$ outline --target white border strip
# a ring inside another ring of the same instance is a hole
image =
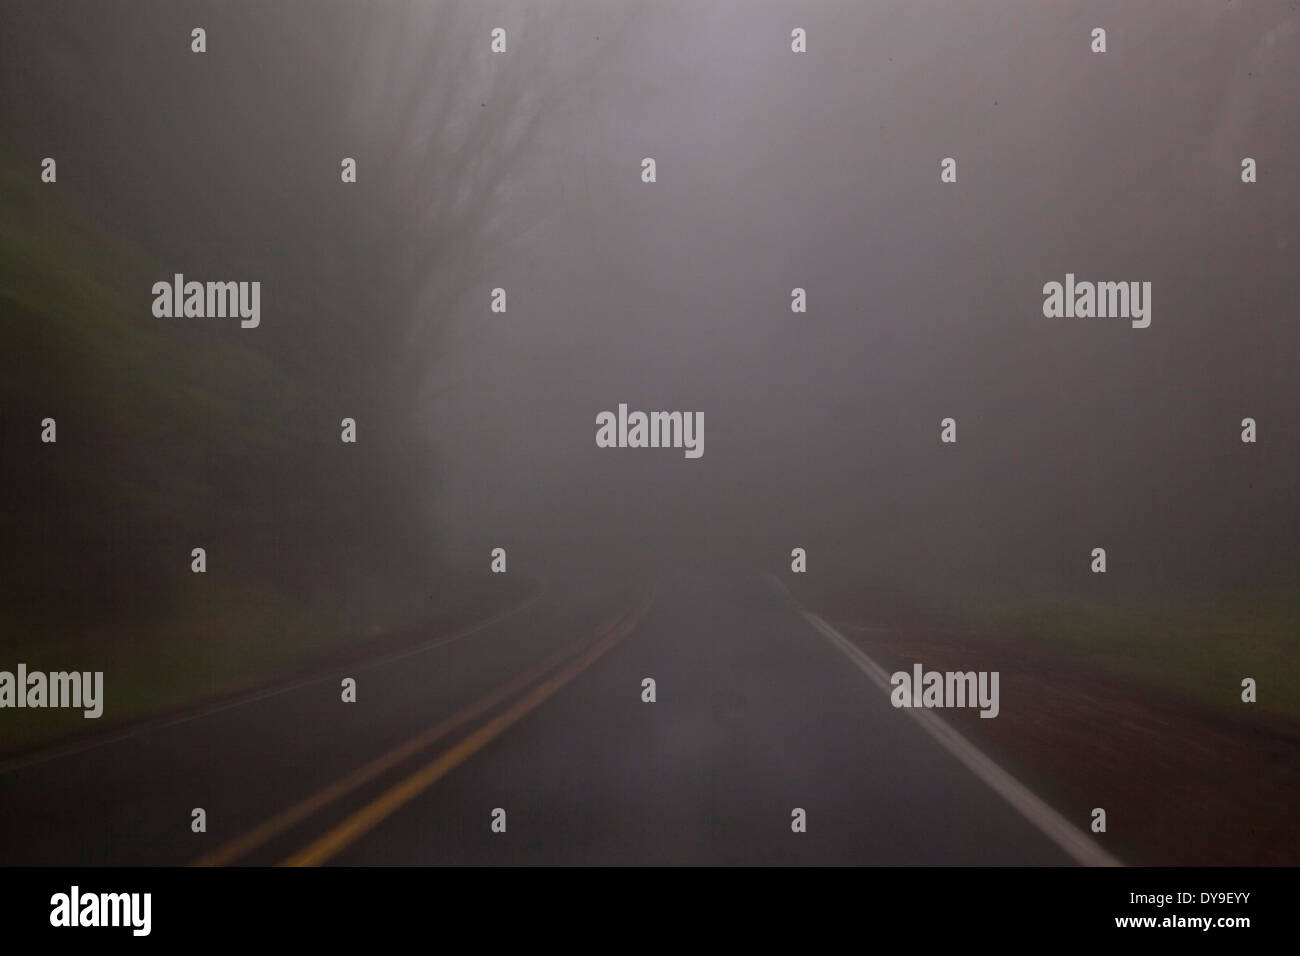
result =
[[[920,708],[900,708],[917,721],[926,732],[1078,863],[1087,866],[1123,866],[1120,861],[1099,846],[1084,832],[1072,824],[932,711]],[[767,578],[796,612],[840,650],[874,683],[888,694],[891,689],[889,674],[863,651],[820,617],[799,605],[782,582],[770,573]]]

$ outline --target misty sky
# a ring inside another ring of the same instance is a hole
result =
[[[1297,251],[1300,18],[1294,2],[1026,3],[586,3],[462,4],[453,19],[437,4],[322,5],[308,16],[239,5],[178,4],[135,19],[120,5],[94,5],[56,31],[36,6],[18,21],[59,40],[34,48],[17,28],[3,47],[11,159],[26,165],[57,149],[71,158],[62,179],[103,226],[147,248],[164,272],[264,280],[260,348],[306,363],[315,337],[343,329],[358,341],[415,313],[442,329],[413,353],[429,388],[394,393],[438,451],[428,495],[445,547],[477,555],[507,543],[521,571],[610,558],[671,562],[721,556],[770,566],[795,547],[932,584],[967,578],[1068,588],[1081,582],[1091,547],[1107,546],[1113,572],[1133,584],[1275,579],[1294,584],[1297,565]],[[634,409],[704,412],[705,455],[595,447],[595,414],[624,402]],[[1070,272],[1085,280],[1152,282],[1152,326],[1135,330],[1123,319],[1045,319],[1041,286]],[[373,281],[390,261],[378,240],[446,228],[418,291]],[[364,191],[339,199],[338,156],[357,155]],[[183,39],[197,21],[210,22],[209,64],[195,63]],[[445,214],[453,196],[484,200],[465,224]],[[488,30],[505,25],[510,52],[488,59]],[[89,42],[107,47],[97,73],[77,53]],[[508,290],[508,314],[488,312],[490,289]],[[808,314],[790,313],[792,287],[808,289]],[[940,444],[939,421],[957,419],[958,444]],[[1259,421],[1259,444],[1239,441],[1244,416]],[[1243,156],[1258,160],[1259,183],[1240,183]],[[790,53],[790,29],[808,30],[808,53]],[[939,183],[940,160],[957,159],[958,183]],[[1108,52],[1089,52],[1092,27],[1107,28]],[[243,57],[243,74],[211,66],[217,56]],[[645,156],[656,158],[658,182],[639,181]],[[330,318],[329,302],[348,302],[347,318]],[[529,131],[506,162],[512,129]]]
[[[510,289],[509,316],[481,317],[472,296],[466,322],[489,325],[455,362],[474,386],[448,399],[433,420],[449,447],[443,503],[471,538],[529,528],[542,540],[619,529],[677,551],[773,548],[772,561],[799,542],[874,566],[893,554],[939,578],[981,561],[1002,579],[1023,572],[1058,583],[1102,540],[1137,581],[1259,573],[1238,563],[1252,547],[1285,578],[1296,571],[1296,189],[1288,171],[1297,143],[1297,15],[1284,4],[1102,5],[1063,16],[1055,6],[893,3],[853,7],[655,5],[599,79],[566,97],[521,171],[519,239],[483,283]],[[667,451],[604,451],[593,446],[594,414],[624,401],[633,408],[704,409],[707,453],[696,462]],[[1044,319],[1041,286],[1071,271],[1081,279],[1152,281],[1153,324],[1141,331],[1117,319]],[[1255,448],[1241,445],[1239,421],[1250,414],[1271,437]],[[1261,164],[1261,183],[1243,187],[1238,164],[1248,154]],[[1085,39],[1095,24],[1108,28],[1109,52],[1092,54]],[[788,53],[791,26],[809,30],[809,54]],[[791,287],[808,288],[809,314],[790,314]],[[939,159],[958,159],[958,184],[939,184]],[[939,420],[958,419],[958,445],[939,444]],[[659,182],[639,183],[641,157],[657,158]]]

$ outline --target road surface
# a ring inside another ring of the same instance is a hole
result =
[[[351,667],[254,699],[59,755],[0,767],[0,863],[55,865],[147,864],[364,865],[519,864],[1070,864],[1077,860],[909,716],[761,576],[684,571],[649,583],[601,614],[556,587],[498,623],[385,660]],[[341,679],[357,680],[357,702],[341,701]],[[191,832],[194,808],[206,811],[206,833]],[[643,702],[643,679],[655,680],[656,701]],[[796,807],[806,813],[806,833],[791,829]]]

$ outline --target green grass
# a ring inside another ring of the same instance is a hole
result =
[[[1173,595],[1106,602],[1061,596],[987,604],[971,598],[946,601],[946,610],[971,621],[984,634],[1008,636],[1029,636],[1111,672],[1135,678],[1220,711],[1240,708],[1241,679],[1252,676],[1258,684],[1258,708],[1295,718],[1300,714],[1300,593],[1278,590],[1210,595]]]
[[[987,574],[981,581],[949,582],[917,587],[917,580],[938,580],[931,570],[896,561],[873,563],[845,559],[842,569],[806,584],[807,592],[824,612],[848,621],[895,627],[902,631],[919,622],[992,641],[1029,639],[1037,645],[1111,674],[1144,683],[1190,703],[1236,717],[1247,707],[1294,720],[1300,718],[1300,590],[1283,582],[1266,586],[1168,587],[1111,596],[1051,590],[1039,583],[1011,582]],[[1241,701],[1241,680],[1249,676],[1257,682],[1257,704],[1247,705]]]
[[[141,624],[71,630],[64,625],[6,619],[0,632],[0,669],[12,671],[21,660],[32,670],[104,671],[104,715],[96,720],[85,719],[79,710],[7,709],[0,713],[0,755],[37,749],[67,736],[98,732],[196,704],[207,698],[231,694],[364,655],[365,642],[412,626],[431,637],[483,620],[524,598],[525,583],[468,579],[443,571],[438,590],[395,596],[391,583],[375,581],[352,588],[344,601],[293,598],[270,587],[221,584],[195,575],[168,612]]]
[[[426,622],[432,631],[485,617],[517,599],[519,590],[447,570],[408,517],[417,504],[392,491],[391,472],[411,473],[409,487],[419,489],[418,459],[376,460],[373,469],[328,468],[330,443],[313,429],[311,409],[331,406],[339,386],[326,369],[300,362],[294,373],[281,366],[263,338],[238,329],[227,334],[152,317],[151,282],[174,271],[111,234],[77,207],[70,190],[40,184],[31,172],[0,160],[0,402],[15,421],[14,443],[0,463],[6,491],[0,504],[0,669],[104,671],[106,702],[99,721],[54,709],[0,711],[0,753],[25,750],[255,686],[384,633]],[[189,574],[189,544],[174,532],[196,523],[225,537],[206,575]],[[39,421],[59,407],[58,446],[39,445]],[[325,347],[352,349],[350,338],[325,338]]]

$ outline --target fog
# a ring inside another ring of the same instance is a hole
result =
[[[1297,858],[1300,572],[1300,235],[1300,21],[1295,0],[744,2],[592,0],[10,0],[0,32],[0,857],[4,865],[1097,865],[1280,865]],[[1071,882],[1079,926],[1110,921],[1119,892],[1090,898]],[[1007,894],[982,879],[945,899],[1003,909]]]
[[[32,180],[44,156],[58,157],[60,200],[137,256],[138,270],[116,273],[140,325],[167,321],[169,341],[212,375],[234,420],[275,433],[234,448],[186,434],[185,416],[151,439],[125,426],[98,466],[149,478],[155,499],[195,467],[218,486],[188,517],[220,534],[263,533],[282,556],[305,534],[340,567],[364,559],[382,568],[390,543],[431,542],[448,561],[485,564],[491,547],[507,547],[515,569],[533,576],[707,564],[778,567],[803,546],[813,567],[842,567],[916,587],[1086,588],[1090,549],[1105,546],[1118,588],[1295,583],[1300,516],[1298,501],[1296,190],[1298,20],[1290,3],[1098,3],[1063,14],[1058,5],[907,3],[144,4],[17,5],[2,45],[6,163]],[[178,272],[199,280],[261,280],[263,320],[255,331],[219,319],[154,320],[148,287]],[[596,447],[596,415],[619,407],[704,413],[704,451]],[[1043,285],[1081,280],[1151,282],[1151,326],[1136,329],[1124,318],[1045,318]],[[339,418],[356,416],[360,438],[349,464],[331,464]],[[11,405],[15,435],[56,398]],[[167,451],[190,439],[203,449],[169,464]],[[340,183],[340,158],[357,158],[357,183]],[[207,53],[190,52],[191,27],[207,29]],[[1108,51],[1090,52],[1089,32],[1106,27]],[[494,26],[507,29],[507,52],[489,51]],[[1242,418],[1258,421],[1258,443],[1242,443]],[[1245,156],[1258,161],[1259,182],[1241,183]],[[791,52],[793,28],[806,28],[808,53]],[[957,159],[957,182],[939,181],[944,158]],[[493,288],[506,289],[507,312],[489,310]],[[807,313],[791,312],[793,288],[806,289]],[[940,421],[952,417],[957,443],[940,442]],[[641,182],[642,158],[655,158],[657,181]],[[166,530],[132,528],[136,544]]]
[[[464,321],[487,326],[452,362],[473,388],[447,395],[430,420],[443,442],[442,526],[479,551],[494,540],[523,542],[538,565],[570,542],[596,555],[653,553],[669,564],[708,556],[775,566],[798,545],[817,563],[845,563],[904,580],[1067,589],[1086,585],[1088,552],[1105,545],[1124,588],[1294,579],[1296,545],[1295,186],[1281,171],[1297,140],[1294,72],[1281,70],[1299,42],[1294,14],[1264,5],[1101,6],[1082,18],[1017,3],[968,11],[910,2],[853,9],[654,6],[599,81],[571,97],[517,171],[527,219],[484,283],[509,289],[510,313],[489,317],[475,300]],[[708,450],[696,461],[665,449],[597,449],[593,415],[625,401],[632,409],[701,409]],[[1082,279],[1151,281],[1152,325],[1138,330],[1122,319],[1045,319],[1041,287],[1069,271]],[[1238,165],[1246,154],[1277,174],[1243,186]],[[1096,56],[1085,41],[1093,20],[1108,26],[1110,51]],[[809,54],[789,53],[789,28],[808,29]],[[958,183],[939,183],[939,160],[958,159]],[[1260,443],[1241,443],[1241,418],[1259,421]],[[808,313],[790,313],[791,288],[807,289]],[[639,160],[656,158],[658,182],[640,183]],[[940,419],[957,420],[957,444],[940,443]],[[578,33],[565,46],[574,55],[592,41]]]

